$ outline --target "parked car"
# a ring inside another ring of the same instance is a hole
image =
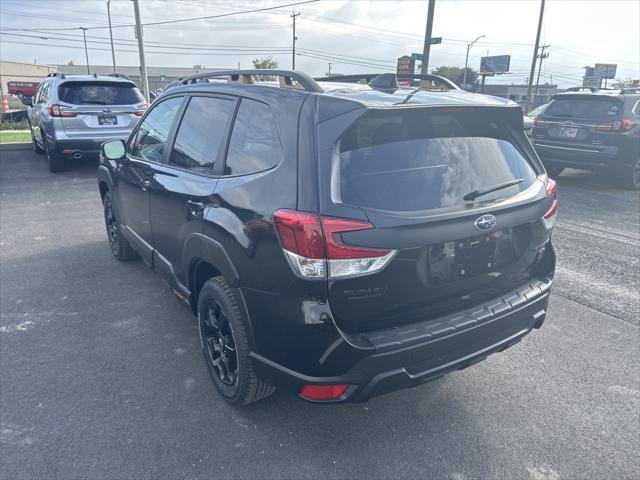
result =
[[[467,367],[518,342],[544,321],[556,262],[551,237],[559,202],[554,181],[548,178],[522,128],[522,109],[511,101],[456,90],[444,91],[394,87],[378,89],[365,85],[315,81],[300,72],[253,70],[206,73],[206,78],[228,78],[227,82],[197,83],[195,76],[161,94],[126,141],[104,143],[97,175],[111,252],[121,262],[141,256],[197,317],[202,349],[213,383],[225,401],[245,405],[270,395],[276,386],[315,403],[362,402],[375,395],[420,384],[449,372]],[[255,83],[255,76],[278,78],[276,85]]]
[[[548,103],[540,106],[534,109],[524,116],[523,121],[525,134],[529,137],[531,137],[535,117],[542,113],[548,105]]]
[[[626,187],[632,189],[640,189],[640,93],[639,89],[617,90],[601,90],[578,89],[555,95],[549,105],[535,120],[532,135],[535,148],[551,177],[560,175],[565,167],[593,170],[607,170]]]
[[[66,76],[58,73],[48,75],[39,86],[34,98],[27,96],[23,97],[22,102],[28,106],[28,118],[34,150],[38,153],[46,153],[49,169],[53,172],[63,171],[66,158],[79,158],[87,156],[99,156],[101,142],[112,139],[126,139],[148,106],[141,93],[133,82],[117,74],[113,76],[89,75]]]

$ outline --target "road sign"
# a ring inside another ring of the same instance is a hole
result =
[[[611,79],[615,78],[616,71],[617,67],[617,64],[595,64],[594,71],[593,75],[598,77],[607,79]]]
[[[422,61],[423,57],[423,54],[419,53],[412,53],[411,57],[415,60],[413,61],[417,60]]]
[[[498,74],[505,73],[509,71],[510,63],[510,55],[503,55],[499,56],[493,56],[481,57],[481,61],[480,70],[481,73],[493,73]]]
[[[597,88],[597,89],[601,88],[602,84],[602,77],[590,75],[588,76],[583,77],[583,85],[581,86],[588,88]]]
[[[402,74],[407,75],[413,75],[415,67],[415,59],[410,56],[402,56],[397,59],[397,74],[400,75]]]

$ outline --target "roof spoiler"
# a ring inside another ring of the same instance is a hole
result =
[[[119,78],[127,80],[131,80],[130,79],[127,75],[120,73],[115,72],[107,75],[107,76]]]
[[[50,72],[52,73],[48,73],[46,77],[57,77],[62,79],[66,78],[64,74],[65,73],[59,72]]]
[[[253,77],[257,76],[278,77],[280,87],[285,88],[300,88],[309,92],[323,92],[323,90],[314,79],[305,73],[288,70],[266,69],[253,69],[249,70],[224,70],[199,74],[187,77],[182,80],[180,85],[184,85],[191,84],[208,79],[226,77],[227,81],[250,84],[254,83]]]

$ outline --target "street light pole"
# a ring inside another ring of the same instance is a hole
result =
[[[433,22],[435,6],[435,0],[429,0],[428,5],[426,28],[423,49],[423,53],[421,69],[421,74],[428,74],[428,69],[430,50]],[[421,81],[421,85],[424,82],[426,81]]]
[[[461,88],[466,89],[467,72],[468,64],[469,52],[471,47],[481,38],[485,37],[485,35],[481,35],[467,45],[467,49],[466,56],[464,72],[463,77],[463,84]]]
[[[525,114],[529,112],[529,108],[531,101],[531,93],[535,70],[541,33],[544,12],[545,0],[541,0],[539,19],[536,38],[530,72],[528,83],[527,94],[527,98],[525,106]]]
[[[112,27],[110,11],[110,1],[112,0],[107,0],[108,23],[109,27],[110,40],[112,57],[113,67],[114,73],[118,73],[117,72],[114,47],[113,40]]]
[[[292,70],[295,70],[295,66],[296,44],[297,39],[296,34],[296,17],[300,15],[299,11],[298,13],[293,13],[290,15],[293,20],[293,27],[292,48]]]
[[[79,29],[81,29],[83,33],[84,47],[85,51],[86,61],[87,74],[90,74],[89,60],[86,39],[86,31],[89,29],[85,27],[79,27]]]
[[[145,57],[144,50],[143,37],[138,0],[132,0],[134,5],[135,25],[139,54],[140,63],[141,79],[143,94],[147,100],[150,100],[149,91],[149,85],[148,81]]]

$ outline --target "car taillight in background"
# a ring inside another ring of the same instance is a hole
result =
[[[559,199],[558,196],[557,183],[551,179],[547,179],[546,189],[547,197],[553,197],[552,203],[550,207],[543,217],[543,221],[547,229],[551,229],[555,224],[557,216],[558,208],[558,203]]]
[[[349,232],[371,229],[373,225],[363,221],[322,216],[315,214],[290,210],[279,210],[273,214],[276,231],[282,247],[292,267],[297,274],[306,278],[336,278],[363,275],[373,273],[383,268],[395,254],[395,250],[350,246],[342,243],[341,234]]]
[[[539,118],[539,116],[536,116],[534,119],[534,127],[544,127],[545,125],[545,121]]]
[[[145,103],[140,109],[135,112],[135,115],[139,117],[143,116],[149,106],[149,104]]]
[[[600,124],[596,127],[596,131],[601,132],[624,132],[629,130],[635,126],[636,124],[632,121],[628,119],[622,119],[608,122]]]
[[[49,113],[51,117],[62,118],[70,118],[77,117],[77,113],[69,112],[65,106],[57,104],[53,104],[48,107]]]

